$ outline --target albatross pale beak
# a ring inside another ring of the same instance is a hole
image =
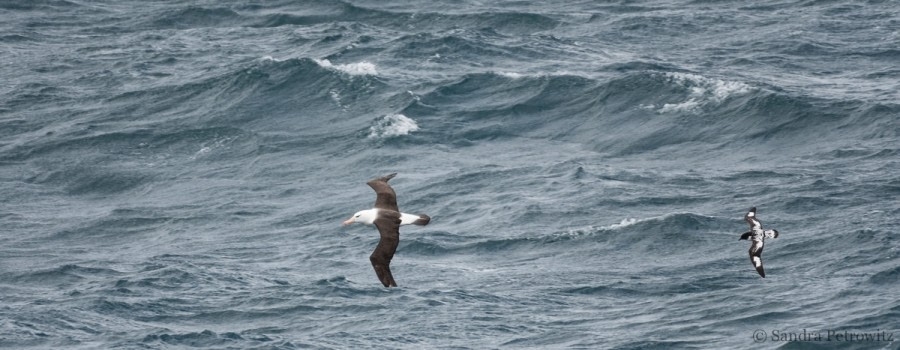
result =
[[[343,221],[342,226],[346,226],[352,224],[354,222],[354,218],[352,216],[351,218],[345,221]]]

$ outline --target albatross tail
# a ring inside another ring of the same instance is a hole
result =
[[[420,214],[418,219],[412,223],[415,225],[425,226],[426,225],[430,222],[431,218],[428,216],[424,214]]]
[[[401,213],[401,225],[406,225],[411,224],[415,225],[424,226],[428,224],[431,220],[429,216],[424,214],[413,214]]]

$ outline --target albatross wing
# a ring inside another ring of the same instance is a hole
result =
[[[396,198],[396,194],[392,187],[387,182],[398,174],[396,172],[388,175],[378,178],[372,180],[366,183],[376,192],[377,195],[374,207],[380,209],[386,209],[394,211],[399,211]]]
[[[370,260],[378,278],[382,282],[385,287],[396,287],[397,285],[390,270],[389,265],[391,261],[399,243],[399,227],[401,222],[399,213],[395,212],[380,212],[378,217],[374,222],[380,234],[380,240],[374,251],[370,257]]]

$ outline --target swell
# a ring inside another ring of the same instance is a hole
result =
[[[146,19],[135,23],[129,20],[122,19],[116,28],[130,31],[134,28],[153,29],[182,29],[212,27],[242,27],[271,28],[289,26],[304,27],[337,23],[351,23],[405,31],[413,28],[421,32],[439,32],[461,27],[480,28],[489,28],[505,34],[526,35],[555,28],[560,25],[560,21],[549,16],[535,13],[521,12],[490,11],[467,13],[416,11],[412,12],[389,10],[361,6],[342,1],[309,1],[300,9],[275,3],[271,4],[236,5],[228,7],[207,7],[192,5],[174,9],[157,11]]]
[[[114,131],[110,130],[92,131],[87,135],[60,134],[42,138],[18,146],[1,159],[12,162],[33,162],[28,171],[23,172],[22,183],[61,190],[65,195],[80,196],[140,195],[145,190],[170,178],[167,170],[185,164],[198,164],[247,158],[261,152],[258,135],[236,128],[212,127],[201,129],[178,130],[164,127]],[[78,153],[80,157],[69,157]]]
[[[200,347],[212,347],[242,344],[244,346],[254,344],[246,341],[240,334],[232,332],[226,332],[221,334],[208,330],[204,330],[200,332],[176,333],[163,332],[155,334],[151,334],[144,337],[141,342],[145,344],[164,344],[177,346]],[[254,340],[266,341],[271,339],[260,338]]]
[[[481,32],[471,37],[456,35],[450,35],[440,36],[428,33],[421,33],[401,37],[390,43],[390,48],[386,51],[396,57],[406,58],[431,57],[443,60],[466,60],[474,63],[486,60],[495,60],[499,61],[513,59],[524,60],[545,58],[549,53],[532,48],[520,46],[495,44],[491,42],[500,39],[501,35]]]
[[[534,137],[583,143],[594,149],[616,155],[625,155],[660,150],[678,152],[681,147],[693,151],[698,147],[721,152],[736,151],[740,146],[752,144],[784,154],[784,150],[794,149],[800,154],[829,152],[842,144],[834,144],[824,149],[809,146],[824,138],[847,139],[848,135],[861,139],[888,139],[897,137],[898,128],[890,126],[900,106],[858,101],[832,101],[787,93],[776,88],[684,72],[632,70],[633,64],[624,70],[609,80],[571,75],[509,76],[492,73],[469,74],[436,87],[405,108],[402,113],[415,119],[436,115],[444,117],[431,127],[438,142],[480,141],[514,137]]]
[[[210,8],[194,6],[190,6],[186,8],[174,10],[168,10],[153,16],[145,25],[149,28],[159,29],[166,28],[184,29],[191,28],[230,26],[238,25],[245,20],[241,15],[229,8],[218,7]]]
[[[615,250],[626,247],[630,250],[663,253],[691,254],[690,248],[697,244],[696,240],[706,241],[710,234],[734,231],[734,221],[688,213],[677,213],[654,218],[626,220],[620,223],[607,226],[593,226],[545,235],[502,238],[490,238],[468,237],[476,242],[461,244],[447,243],[450,235],[437,233],[437,237],[424,238],[419,236],[410,236],[400,242],[403,253],[437,256],[459,254],[477,254],[503,252],[517,252],[537,250],[578,248],[587,244],[592,247],[597,247],[591,244],[602,244],[604,250]]]
[[[329,5],[327,11],[311,14],[294,14],[280,13],[263,15],[250,26],[263,27],[276,27],[290,25],[305,26],[324,23],[343,22],[354,22],[383,27],[403,30],[413,28],[422,31],[436,32],[460,27],[479,28],[491,28],[500,32],[511,34],[529,34],[554,28],[559,25],[558,21],[545,15],[516,12],[488,12],[467,14],[419,12],[401,12],[362,7],[343,2],[337,2]]]
[[[900,111],[900,106],[850,101],[828,101],[790,94],[775,88],[703,76],[639,62],[610,67],[611,78],[564,75],[513,76],[495,73],[472,73],[441,83],[415,98],[373,74],[350,74],[341,66],[305,58],[282,60],[260,59],[225,74],[185,84],[129,91],[107,99],[108,112],[84,111],[77,118],[91,121],[53,128],[13,119],[6,124],[1,162],[21,162],[50,155],[59,158],[82,150],[95,152],[87,159],[128,162],[129,167],[90,167],[68,161],[70,169],[55,169],[26,177],[26,183],[55,185],[72,195],[126,193],[156,180],[158,164],[181,164],[194,161],[239,160],[263,153],[285,151],[289,145],[264,139],[261,134],[292,135],[294,145],[313,145],[331,153],[369,145],[366,131],[372,122],[397,112],[394,105],[405,105],[399,112],[420,124],[421,130],[377,145],[395,147],[434,144],[464,145],[501,139],[536,138],[575,142],[616,157],[656,151],[673,154],[703,154],[707,152],[728,156],[751,144],[759,151],[779,150],[773,154],[786,157],[799,156],[832,159],[886,159],[897,153],[895,148],[837,143],[822,146],[820,139],[862,139],[871,141],[896,139],[895,117]],[[801,199],[800,204],[820,207],[835,203],[830,198],[814,199],[818,204]],[[643,198],[658,204],[673,204],[669,198]],[[135,126],[134,115],[153,116]]]
[[[122,274],[122,272],[108,268],[90,267],[74,264],[67,264],[58,267],[47,269],[32,271],[21,272],[11,275],[4,276],[4,279],[8,281],[21,286],[30,285],[65,285],[85,280],[89,280],[97,278],[107,278],[117,276]]]
[[[614,66],[610,78],[563,75],[514,76],[494,73],[473,73],[442,83],[414,98],[371,74],[354,75],[341,70],[341,66],[304,59],[261,60],[222,75],[180,85],[158,87],[122,93],[106,101],[112,111],[79,117],[92,119],[87,129],[77,129],[24,143],[12,143],[5,147],[2,160],[16,161],[82,143],[89,146],[122,132],[119,123],[129,122],[133,115],[153,115],[153,119],[142,122],[147,127],[162,126],[167,129],[206,130],[226,127],[276,132],[294,132],[329,142],[365,138],[365,127],[358,126],[363,118],[371,120],[398,112],[390,105],[406,103],[399,113],[427,126],[408,139],[416,143],[464,145],[473,142],[528,137],[574,142],[616,156],[658,151],[670,153],[712,151],[725,155],[751,143],[762,150],[780,150],[776,154],[787,156],[819,155],[838,159],[848,144],[836,143],[823,148],[811,146],[822,138],[882,140],[897,138],[898,130],[893,123],[900,106],[856,101],[830,101],[786,93],[780,89],[635,63]],[[866,155],[886,156],[895,150],[865,148]],[[351,128],[349,134],[329,123]],[[125,131],[140,138],[143,130]],[[39,130],[39,126],[31,125],[24,132]],[[441,42],[458,39],[437,38]],[[298,115],[297,105],[304,106]],[[357,114],[348,119],[341,116]]]
[[[56,11],[68,10],[84,6],[76,2],[61,0],[36,0],[34,1],[23,2],[11,1],[6,1],[0,2],[0,8],[8,10],[29,11],[51,11],[58,10]]]
[[[337,118],[333,110],[344,104],[348,109],[365,108],[364,100],[373,93],[384,89],[385,85],[372,76],[352,76],[338,70],[326,68],[310,59],[292,59],[284,61],[259,61],[226,74],[179,85],[156,87],[122,93],[104,101],[108,108],[101,111],[90,110],[73,114],[77,121],[60,125],[10,121],[15,128],[4,129],[9,140],[20,140],[6,144],[1,159],[5,161],[22,161],[55,153],[69,153],[81,150],[101,150],[100,154],[125,155],[158,151],[191,155],[210,147],[237,142],[247,143],[243,150],[230,155],[237,157],[245,156],[255,148],[256,133],[245,131],[250,129],[264,131],[328,132],[329,120],[320,117]],[[152,116],[135,124],[134,116]],[[41,130],[55,130],[39,136]],[[305,106],[299,115],[297,105]]]

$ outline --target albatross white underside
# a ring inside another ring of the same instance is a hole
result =
[[[381,210],[377,208],[360,211],[356,213],[349,219],[343,222],[343,225],[348,225],[354,223],[360,223],[373,225],[376,218],[378,217]],[[400,212],[400,225],[406,225],[415,224],[417,221],[424,220],[424,217],[419,215],[404,213]]]

